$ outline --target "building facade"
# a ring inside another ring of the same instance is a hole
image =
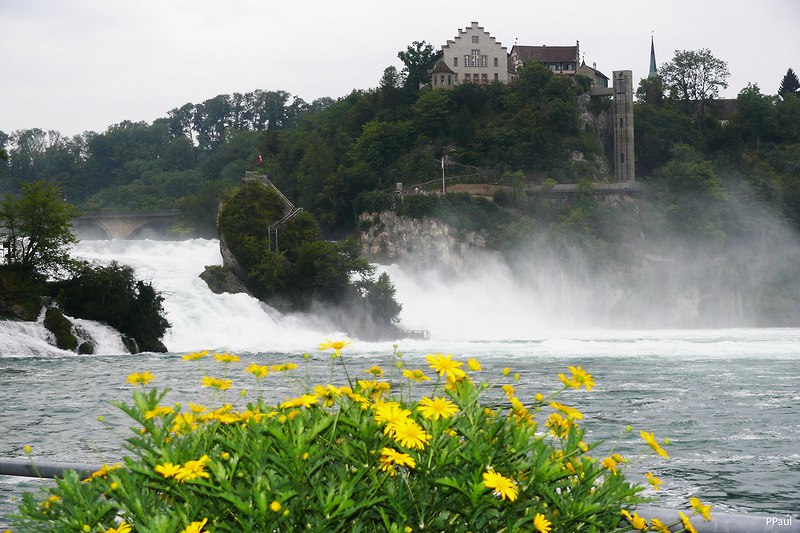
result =
[[[431,77],[431,85],[435,87],[448,86],[447,76],[451,76],[450,80],[453,85],[464,83],[486,84],[497,81],[505,83],[509,81],[508,70],[508,50],[476,22],[472,22],[470,26],[464,29],[459,29],[459,34],[442,46],[439,63],[434,67]]]

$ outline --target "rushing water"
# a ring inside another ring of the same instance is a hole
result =
[[[400,349],[411,364],[423,365],[424,354],[434,351],[479,357],[488,376],[498,376],[507,365],[522,376],[516,385],[522,396],[557,387],[557,374],[571,364],[580,364],[594,375],[599,385],[594,390],[567,394],[567,402],[583,409],[591,439],[603,438],[623,452],[638,454],[645,450],[637,436],[624,431],[628,424],[671,438],[669,462],[649,456],[632,464],[633,477],[650,470],[666,482],[655,504],[673,507],[685,506],[689,496],[697,495],[720,510],[797,516],[800,500],[800,328],[619,331],[536,328],[532,320],[547,313],[527,299],[515,299],[514,286],[492,271],[493,290],[486,291],[487,280],[466,279],[445,284],[389,267],[404,306],[402,318],[406,327],[428,327],[432,341],[400,340]],[[295,361],[304,366],[299,354],[312,353],[308,368],[312,383],[327,380],[329,359],[315,350],[321,338],[342,336],[311,316],[284,316],[244,295],[213,295],[198,277],[204,265],[221,263],[216,241],[194,240],[179,242],[135,241],[82,241],[75,253],[84,257],[128,263],[166,295],[165,307],[173,327],[165,342],[172,353],[122,355],[118,339],[100,324],[82,323],[101,342],[100,355],[79,356],[47,346],[47,334],[38,324],[0,323],[0,457],[21,457],[24,444],[32,445],[34,458],[55,461],[111,462],[122,456],[121,442],[128,430],[125,418],[106,402],[130,397],[124,378],[129,372],[149,370],[157,376],[155,385],[171,387],[170,400],[185,402],[205,397],[199,385],[200,368],[179,358],[182,352],[203,348],[236,351],[245,362]],[[352,368],[393,364],[392,343],[357,343],[345,353]],[[14,511],[14,498],[23,490],[33,490],[42,482],[0,476],[0,517]],[[276,400],[295,393],[291,383],[271,383],[265,395]],[[253,386],[244,373],[231,375],[240,388]]]

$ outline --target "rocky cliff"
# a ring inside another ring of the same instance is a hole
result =
[[[423,268],[444,271],[459,271],[476,260],[477,256],[487,253],[493,253],[486,250],[487,239],[484,233],[458,230],[439,220],[430,218],[415,219],[399,216],[390,210],[379,213],[363,213],[359,219],[359,239],[361,251],[370,261],[387,264],[394,263],[413,269]]]

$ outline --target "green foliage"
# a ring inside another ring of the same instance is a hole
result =
[[[349,317],[360,316],[355,322],[369,322],[385,330],[396,322],[400,307],[394,299],[394,292],[388,279],[373,280],[373,269],[365,259],[360,256],[357,242],[351,239],[340,242],[323,240],[317,222],[311,214],[302,212],[277,227],[277,249],[270,249],[269,227],[278,221],[287,213],[286,206],[274,191],[257,182],[249,182],[227,194],[219,219],[220,234],[248,278],[243,281],[256,296],[283,307],[306,310],[316,303],[346,310]]]
[[[72,278],[55,283],[51,289],[66,314],[80,318],[105,322],[121,333],[135,340],[140,351],[166,351],[160,340],[170,326],[164,315],[163,298],[150,284],[136,278],[132,267],[113,262],[107,265],[91,265],[87,263],[82,264]]]
[[[399,320],[399,315],[402,309],[402,305],[395,300],[396,290],[390,279],[389,275],[385,272],[380,274],[376,280],[369,278],[365,278],[356,283],[357,287],[365,292],[365,303],[368,309],[369,315],[374,318],[376,322],[386,324],[396,324]]]
[[[724,198],[724,191],[711,163],[703,160],[699,154],[687,145],[675,145],[672,159],[664,166],[654,172],[654,183],[658,189],[659,197],[672,228],[683,234],[704,239],[715,239],[721,237],[723,233],[722,222],[720,218],[721,205]]]
[[[412,93],[418,91],[421,84],[428,82],[429,74],[432,68],[435,57],[434,49],[432,45],[423,41],[414,41],[411,45],[407,46],[406,50],[398,52],[398,58],[404,63],[404,68],[402,72],[405,82],[405,88]]]
[[[702,111],[702,106],[706,101],[719,97],[719,90],[728,87],[727,79],[730,75],[726,62],[714,57],[710,50],[706,49],[691,51],[676,51],[672,60],[658,69],[669,92],[671,98],[687,103],[696,103],[700,105],[698,109]]]
[[[174,532],[195,524],[216,532],[265,531],[404,531],[420,529],[435,531],[531,531],[535,520],[545,519],[555,532],[610,531],[625,526],[621,511],[639,503],[642,487],[626,478],[626,459],[608,449],[606,459],[600,459],[607,444],[586,442],[579,410],[553,402],[583,384],[572,379],[580,375],[589,389],[593,378],[579,367],[571,367],[572,377],[560,376],[564,384],[550,394],[527,398],[517,397],[507,373],[482,372],[473,360],[468,373],[459,368],[465,363],[437,354],[428,356],[431,368],[440,371],[433,386],[415,394],[413,380],[426,372],[407,368],[402,354],[394,354],[398,370],[391,380],[347,380],[348,386],[305,383],[290,373],[301,386],[300,395],[273,406],[260,397],[239,408],[224,395],[231,380],[206,377],[204,383],[215,390],[208,407],[190,404],[200,412],[162,405],[169,389],[147,388],[151,373],[129,375],[135,386],[131,402],[113,401],[134,423],[125,445],[130,453],[121,464],[101,469],[82,482],[73,471],[37,496],[25,494],[13,527],[17,531],[83,530],[103,531],[124,523],[137,532]],[[283,372],[295,373],[296,363],[267,366],[252,364],[245,369],[260,380],[287,381]],[[321,346],[335,349],[330,373],[340,364],[338,375],[350,376],[340,352],[348,343],[331,341]],[[376,366],[366,371],[382,378],[383,370]],[[204,357],[208,351],[187,355],[190,360]],[[664,450],[649,434],[654,450]]]
[[[790,68],[789,68],[781,81],[778,91],[778,95],[784,100],[788,97],[796,96],[800,95],[800,80],[795,72]]]
[[[47,292],[45,281],[40,275],[18,266],[0,265],[0,316],[4,319],[19,319],[31,321],[36,320],[41,308],[41,296]]]
[[[69,247],[77,241],[70,231],[72,218],[78,216],[78,211],[74,206],[61,200],[58,187],[41,180],[22,185],[22,194],[18,197],[12,193],[7,193],[0,203],[0,228],[4,228],[3,241],[9,245],[3,256],[5,264],[37,272],[44,275],[55,275],[71,266]]]

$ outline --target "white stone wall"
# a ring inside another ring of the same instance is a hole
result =
[[[508,82],[507,49],[498,42],[476,22],[472,22],[470,27],[459,31],[459,35],[442,46],[443,60],[451,70],[456,73],[457,84],[468,82],[475,83],[489,83],[496,81],[504,83]],[[473,50],[479,50],[480,54],[474,55]]]

